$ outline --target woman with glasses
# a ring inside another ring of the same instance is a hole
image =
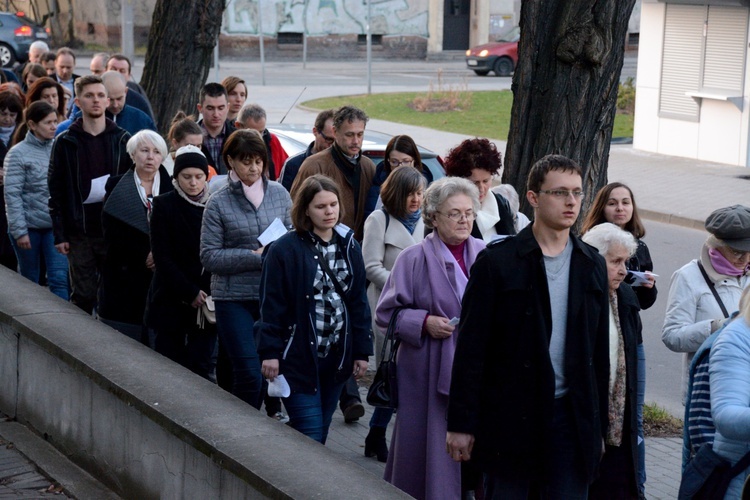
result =
[[[211,273],[211,295],[215,303],[216,323],[219,340],[230,361],[232,372],[232,394],[260,410],[262,384],[261,367],[254,339],[253,326],[259,315],[261,268],[261,258],[264,248],[258,238],[277,219],[287,228],[291,226],[291,199],[287,191],[279,184],[268,179],[268,152],[260,134],[253,130],[244,129],[233,132],[223,146],[222,157],[229,169],[228,182],[210,197],[204,210],[200,241],[200,259],[206,271]]]
[[[399,406],[384,478],[415,498],[461,498],[462,490],[461,466],[445,453],[446,417],[452,365],[457,338],[454,334],[461,312],[461,300],[467,284],[471,268],[486,243],[471,236],[474,219],[479,206],[479,192],[469,180],[447,176],[431,184],[425,192],[422,213],[423,224],[434,229],[423,241],[402,251],[395,263],[385,283],[376,312],[376,324],[385,331],[395,313],[395,336],[402,341],[397,354]]]
[[[744,289],[750,285],[750,208],[740,205],[717,209],[706,218],[705,227],[710,234],[703,246],[699,258],[693,260],[675,272],[671,280],[661,341],[672,351],[684,353],[683,400],[686,392],[689,366],[696,351],[710,334],[722,327],[733,312],[737,310],[740,297]]]
[[[381,202],[379,198],[381,187],[392,171],[401,166],[413,167],[419,171],[425,178],[428,185],[433,181],[432,174],[428,169],[422,165],[421,158],[417,145],[411,137],[407,135],[396,135],[391,138],[386,147],[384,154],[384,159],[376,166],[376,170],[368,196],[366,207],[366,218],[375,208],[380,208]]]
[[[628,272],[625,282],[631,284],[637,297],[641,311],[653,306],[657,296],[653,263],[647,246],[642,239],[645,235],[645,229],[640,219],[633,194],[629,187],[619,182],[614,182],[605,186],[598,192],[591,208],[586,217],[581,229],[581,234],[585,234],[594,227],[603,223],[612,223],[636,237],[638,247],[626,264]],[[638,487],[640,493],[645,493],[646,472],[645,467],[645,444],[643,430],[643,407],[645,400],[646,369],[645,365],[646,361],[642,335],[639,328],[637,342],[638,366],[637,379],[637,414],[639,443],[638,448]],[[645,274],[642,280],[636,280],[633,271]]]
[[[445,160],[445,168],[447,176],[461,177],[467,179],[476,185],[479,191],[479,197],[480,207],[476,215],[476,219],[472,232],[473,237],[482,239],[487,243],[499,237],[516,234],[514,217],[508,202],[502,195],[491,191],[493,175],[498,174],[502,166],[501,154],[493,143],[484,138],[466,139],[450,151]]]

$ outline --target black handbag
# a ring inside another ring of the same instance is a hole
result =
[[[395,336],[395,326],[398,314],[401,308],[394,311],[390,319],[385,338],[381,352],[381,360],[376,372],[374,379],[368,391],[366,400],[370,406],[394,409],[398,408],[398,395],[396,355],[401,341],[394,338]]]
[[[750,453],[746,454],[733,466],[725,459],[714,452],[711,444],[704,444],[687,464],[683,473],[678,496],[678,500],[708,500],[724,498],[730,483],[737,475],[750,465]]]

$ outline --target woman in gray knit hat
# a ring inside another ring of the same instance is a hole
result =
[[[719,329],[733,312],[737,310],[741,294],[750,284],[750,208],[740,204],[715,210],[706,220],[705,227],[710,234],[703,246],[700,257],[690,262],[675,272],[671,281],[661,341],[672,351],[684,353],[683,401],[687,385],[687,372],[695,352],[709,335]]]

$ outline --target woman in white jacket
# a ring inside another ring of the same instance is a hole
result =
[[[371,311],[375,311],[379,297],[396,259],[405,248],[421,242],[424,237],[424,223],[421,217],[421,208],[426,181],[423,175],[416,169],[410,166],[402,166],[394,170],[383,183],[380,193],[383,204],[382,209],[374,211],[365,222],[362,250],[367,278],[370,282],[367,292],[368,300]],[[370,422],[370,430],[366,438],[364,455],[368,457],[375,456],[381,462],[386,462],[388,453],[385,437],[385,431],[394,411],[382,408],[376,408]],[[373,321],[373,329],[376,347],[374,351],[378,364],[384,337]]]
[[[732,312],[737,310],[740,297],[744,289],[750,285],[750,208],[738,205],[715,210],[707,219],[705,226],[710,235],[703,246],[700,257],[692,261],[676,271],[672,277],[661,341],[672,351],[685,353],[683,365],[683,402],[687,385],[687,373],[694,354],[709,335],[721,327]]]

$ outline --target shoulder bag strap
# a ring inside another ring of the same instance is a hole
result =
[[[729,314],[718,293],[713,282],[708,276],[702,263],[698,259],[697,264],[705,281],[719,305],[725,318],[729,318]]]
[[[331,270],[325,257],[322,253],[318,248],[314,242],[311,242],[312,247],[318,258],[319,264],[324,273],[332,280],[335,289],[343,301],[345,298],[345,293],[338,279]]]
[[[385,339],[382,347],[380,359],[382,363],[386,361],[395,361],[396,353],[400,344],[400,339],[395,339],[395,332],[397,319],[399,314],[404,307],[399,307],[394,310],[389,321],[388,327],[385,335]],[[388,357],[385,356],[389,353]]]

